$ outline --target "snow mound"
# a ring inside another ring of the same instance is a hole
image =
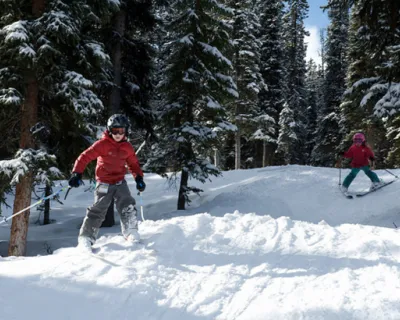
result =
[[[219,217],[203,214],[176,218],[166,221],[148,221],[142,224],[144,245],[128,245],[121,236],[103,235],[95,245],[101,249],[97,255],[83,254],[72,248],[57,250],[54,255],[31,258],[9,258],[1,260],[2,294],[3,305],[2,319],[40,319],[45,318],[70,319],[85,319],[89,316],[94,319],[227,319],[396,319],[400,318],[400,309],[396,294],[400,289],[400,238],[396,230],[370,226],[344,225],[338,227],[294,221],[286,217],[277,218],[235,212]],[[46,300],[46,308],[41,307]]]

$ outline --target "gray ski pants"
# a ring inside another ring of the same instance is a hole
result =
[[[93,205],[87,208],[87,212],[80,230],[79,236],[89,237],[93,243],[96,241],[99,229],[104,220],[109,206],[114,197],[117,209],[120,216],[122,234],[125,238],[130,234],[133,229],[138,229],[137,212],[135,206],[135,201],[131,194],[125,179],[119,184],[110,185],[97,182],[94,194],[95,196],[95,201]]]

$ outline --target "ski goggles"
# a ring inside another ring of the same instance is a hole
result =
[[[355,144],[356,143],[360,143],[360,144],[364,141],[361,139],[357,138],[353,140]]]
[[[111,128],[111,134],[115,135],[119,134],[117,135],[125,135],[125,130],[126,132],[125,128]]]

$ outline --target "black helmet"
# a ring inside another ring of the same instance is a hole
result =
[[[107,130],[110,131],[111,131],[112,128],[125,128],[125,129],[127,133],[129,132],[129,128],[130,126],[128,118],[124,115],[120,114],[114,114],[108,119],[107,124]]]

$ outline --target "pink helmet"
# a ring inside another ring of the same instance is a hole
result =
[[[365,135],[362,133],[355,133],[353,137],[353,142],[361,142],[361,143],[365,142],[366,138],[365,140]]]

